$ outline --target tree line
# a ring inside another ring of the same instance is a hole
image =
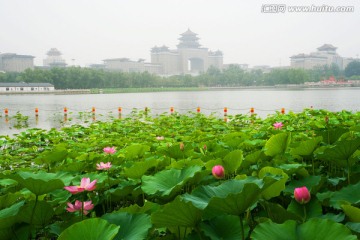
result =
[[[28,69],[20,73],[0,73],[0,82],[52,83],[56,89],[80,89],[103,88],[131,88],[162,87],[226,87],[249,86],[272,86],[282,84],[301,84],[305,82],[316,82],[334,75],[337,79],[346,77],[348,73],[360,75],[360,67],[357,61],[356,66],[351,68],[350,71],[341,71],[337,65],[326,66],[319,66],[311,70],[297,69],[272,69],[268,72],[260,70],[245,70],[236,65],[231,65],[227,68],[222,70],[212,67],[205,72],[197,76],[185,75],[180,75],[167,77],[163,77],[145,72],[137,73],[133,72],[129,73],[125,72],[108,71],[99,69],[84,68],[76,67],[44,69],[37,68],[33,69]]]

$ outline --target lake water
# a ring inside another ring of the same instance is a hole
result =
[[[94,106],[96,112],[95,116],[96,120],[107,120],[118,116],[118,107],[122,107],[122,116],[126,117],[133,109],[144,110],[147,106],[153,115],[169,112],[172,106],[176,112],[184,113],[191,111],[195,112],[197,107],[200,107],[202,113],[207,114],[213,113],[219,117],[223,116],[223,109],[227,106],[229,115],[242,114],[248,114],[252,107],[259,116],[263,117],[285,108],[286,111],[301,112],[304,108],[325,109],[331,111],[349,110],[355,112],[360,110],[360,88],[351,88],[305,89],[240,89],[200,91],[161,92],[139,93],[99,94],[64,95],[48,94],[0,95],[0,135],[14,134],[25,129],[18,130],[14,127],[17,122],[14,116],[18,112],[23,116],[28,116],[29,128],[42,128],[46,129],[57,128],[75,123],[86,121],[93,121],[91,111]],[[68,108],[66,123],[64,117],[64,107]],[[4,108],[8,108],[8,118],[5,117]],[[35,108],[38,108],[38,118],[35,117]]]

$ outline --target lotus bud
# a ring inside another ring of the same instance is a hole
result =
[[[220,165],[217,165],[212,168],[212,173],[215,178],[220,179],[224,178],[225,174],[225,172],[224,167]]]
[[[311,198],[311,195],[307,187],[303,186],[304,187],[296,188],[294,190],[294,196],[295,200],[301,204],[305,204],[309,202]]]

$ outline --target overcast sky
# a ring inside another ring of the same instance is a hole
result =
[[[75,64],[83,66],[95,63],[102,63],[103,59],[125,57],[135,60],[142,58],[150,63],[150,49],[155,46],[165,45],[175,50],[180,34],[189,29],[198,34],[200,45],[211,50],[221,50],[224,55],[224,63],[237,63],[255,65],[286,66],[290,64],[290,56],[301,53],[310,53],[326,42],[338,47],[337,52],[344,57],[356,57],[360,52],[360,0],[324,0],[300,1],[286,0],[279,1],[271,0],[141,0],[0,0],[0,53],[8,52],[35,56],[35,65],[42,65],[47,51],[51,48],[56,48],[62,52],[64,58],[69,65]],[[287,10],[283,13],[262,13],[262,6],[273,3],[300,6],[322,5],[333,6],[354,6],[354,12],[346,13],[331,13],[327,12],[317,13],[292,13]]]

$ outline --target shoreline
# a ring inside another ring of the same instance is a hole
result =
[[[39,95],[43,94],[66,95],[89,94],[102,94],[125,93],[134,93],[157,92],[168,92],[191,91],[205,91],[228,90],[250,90],[287,89],[339,89],[360,88],[360,85],[303,85],[286,85],[264,86],[239,86],[229,87],[231,86],[223,87],[198,87],[160,88],[121,88],[112,89],[114,88],[106,89],[76,89],[58,90],[43,92],[0,92],[0,95],[14,95],[39,94]]]

